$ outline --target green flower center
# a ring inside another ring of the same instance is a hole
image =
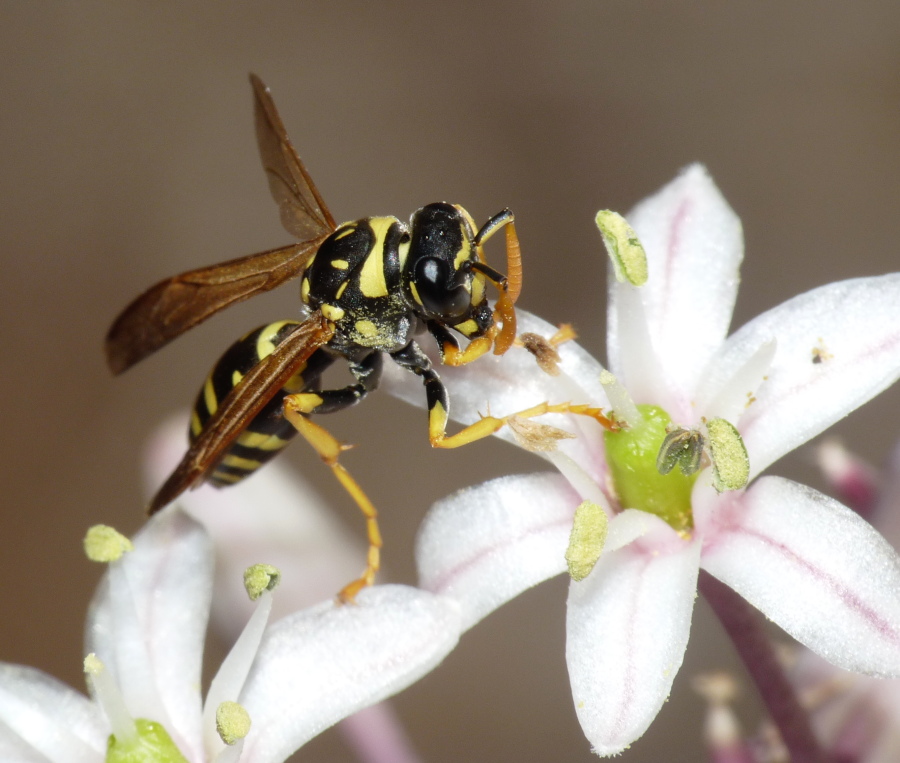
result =
[[[136,733],[134,738],[127,740],[118,740],[114,734],[109,736],[106,758],[106,763],[188,763],[162,725],[155,722],[143,719],[135,719]]]
[[[606,456],[613,483],[622,508],[636,508],[659,516],[677,531],[682,532],[693,529],[691,494],[698,472],[686,476],[681,469],[673,469],[666,474],[661,474],[657,465],[659,454],[672,422],[671,417],[660,407],[645,404],[637,406],[643,417],[642,421],[629,428],[605,433]]]

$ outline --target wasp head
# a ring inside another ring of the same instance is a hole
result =
[[[467,211],[458,206],[442,202],[428,205],[417,210],[412,216],[410,224],[411,236],[410,247],[403,271],[403,280],[407,298],[417,313],[426,320],[432,320],[459,331],[468,338],[481,337],[493,324],[493,317],[486,301],[484,276],[472,267],[479,261],[473,222]]]

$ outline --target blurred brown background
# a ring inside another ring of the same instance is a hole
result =
[[[573,321],[588,349],[603,357],[605,268],[592,214],[603,206],[624,211],[693,160],[704,161],[744,223],[748,257],[734,326],[793,295],[827,281],[897,270],[900,227],[900,5],[889,0],[862,4],[754,2],[629,3],[586,0],[549,3],[460,1],[452,3],[382,2],[148,4],[126,3],[4,3],[0,75],[0,218],[3,265],[0,482],[3,486],[0,660],[37,665],[79,687],[84,608],[100,571],[82,559],[79,540],[87,524],[104,521],[132,533],[142,522],[139,457],[144,439],[161,418],[191,401],[209,366],[235,337],[266,320],[297,315],[295,286],[232,309],[115,381],[105,369],[101,337],[116,312],[143,288],[174,272],[287,243],[260,169],[252,130],[249,70],[269,83],[291,135],[337,219],[408,213],[424,203],[444,199],[464,203],[479,222],[507,205],[515,211],[527,269],[521,305],[553,321]],[[555,580],[527,594],[470,632],[442,667],[396,700],[416,744],[428,760],[593,760],[572,708],[563,659],[565,580]],[[341,438],[361,444],[346,461],[383,512],[387,560],[396,578],[412,580],[412,543],[418,519],[432,501],[459,487],[510,471],[534,470],[538,462],[500,442],[480,443],[460,451],[430,452],[423,413],[378,394],[360,408],[328,421]],[[695,761],[703,705],[688,688],[691,674],[733,664],[728,646],[701,602],[684,668],[659,719],[623,759]],[[896,389],[837,428],[854,449],[879,462],[900,431]],[[363,525],[311,453],[299,444],[286,456],[321,486],[355,530]],[[351,758],[339,735],[329,731],[297,759],[327,761]],[[776,472],[819,485],[808,449],[776,465]],[[742,719],[756,723],[749,699]]]

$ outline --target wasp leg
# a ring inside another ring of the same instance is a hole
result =
[[[510,348],[516,336],[516,320],[514,306],[520,294],[522,285],[522,269],[520,243],[515,229],[513,213],[507,209],[488,220],[476,235],[475,240],[481,262],[475,264],[474,268],[482,273],[497,286],[500,294],[494,310],[495,320],[502,324],[503,328],[497,337],[494,348],[494,354],[502,355]],[[503,276],[487,266],[482,246],[498,229],[506,226],[506,243],[507,275]]]
[[[309,413],[329,413],[354,405],[376,387],[380,378],[382,363],[381,353],[374,352],[368,355],[360,362],[350,364],[350,369],[359,382],[340,389],[297,393],[284,396],[283,411],[285,417],[316,451],[354,501],[366,519],[368,547],[366,567],[361,577],[346,585],[338,594],[339,600],[345,603],[352,603],[359,591],[373,583],[380,566],[380,550],[382,546],[382,539],[377,519],[377,510],[363,490],[347,470],[338,461],[341,452],[348,448],[321,426],[310,420]]]
[[[559,324],[557,331],[547,340],[553,347],[557,347],[565,342],[572,341],[578,337],[577,333],[572,325],[568,323]]]
[[[471,340],[465,350],[460,350],[459,345],[454,336],[443,326],[435,321],[428,321],[427,328],[434,337],[438,345],[443,363],[450,366],[459,366],[467,364],[480,357],[490,350],[497,332],[496,326],[492,327],[481,337]]]
[[[449,419],[447,391],[430,360],[415,343],[411,342],[407,347],[391,356],[398,364],[422,378],[425,389],[429,420],[429,439],[432,447],[455,448],[482,439],[500,430],[513,418],[531,418],[550,413],[565,413],[590,417],[609,430],[617,429],[617,425],[602,413],[602,409],[583,404],[562,403],[554,404],[544,402],[513,414],[502,417],[486,416],[453,435],[446,435],[446,427]]]

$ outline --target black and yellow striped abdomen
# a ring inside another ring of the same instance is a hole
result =
[[[239,482],[279,453],[298,432],[282,415],[282,406],[285,395],[315,388],[323,371],[332,361],[332,357],[324,351],[316,351],[305,365],[263,408],[240,435],[207,479],[214,485],[223,486]],[[245,374],[261,360],[269,355],[300,324],[295,321],[280,321],[259,327],[233,344],[218,361],[207,378],[197,397],[192,413],[189,435],[191,442],[195,440],[220,403],[242,380]]]

